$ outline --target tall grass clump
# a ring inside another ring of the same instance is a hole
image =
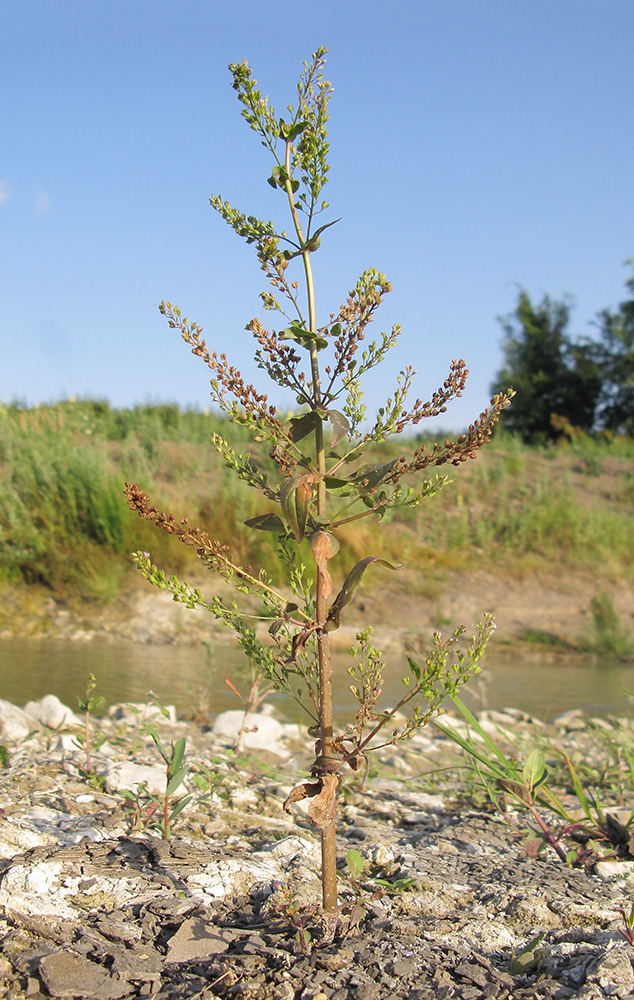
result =
[[[631,632],[622,622],[609,594],[603,591],[598,591],[592,599],[590,609],[590,624],[587,635],[581,644],[590,652],[596,656],[626,660],[634,659],[634,638]]]
[[[113,479],[106,448],[88,437],[75,415],[58,406],[26,410],[5,407],[0,410],[0,457],[3,473],[0,483],[0,561],[6,578],[22,577],[26,582],[41,582],[53,587],[62,587],[80,576],[79,561],[71,557],[81,549],[81,559],[90,568],[92,555],[104,549],[116,554],[124,554],[126,525],[125,510]]]
[[[279,565],[277,552],[261,535],[255,538],[242,523],[257,512],[256,500],[244,484],[231,482],[227,470],[219,470],[209,458],[209,434],[220,429],[235,447],[245,442],[245,430],[233,427],[222,415],[181,409],[175,404],[150,404],[115,410],[104,400],[65,400],[51,404],[29,407],[16,403],[0,407],[0,580],[7,584],[39,584],[61,595],[108,601],[116,596],[129,568],[129,552],[138,544],[149,545],[152,534],[149,524],[132,528],[120,486],[122,479],[142,478],[151,485],[163,503],[178,506],[186,483],[188,502],[210,531],[221,532],[238,517],[234,543],[245,561],[271,570]],[[194,556],[167,536],[153,549],[181,570],[193,564]]]

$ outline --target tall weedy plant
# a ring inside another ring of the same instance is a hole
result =
[[[451,360],[448,377],[428,402],[406,403],[415,373],[410,365],[400,373],[393,393],[371,423],[367,418],[361,387],[362,376],[382,362],[399,337],[399,326],[363,347],[366,328],[390,286],[384,275],[371,268],[362,274],[343,305],[319,325],[311,259],[334,220],[320,222],[327,203],[320,198],[329,173],[327,127],[331,85],[321,76],[326,50],[319,47],[299,78],[296,104],[287,106],[287,120],[276,115],[245,62],[229,66],[243,115],[275,162],[267,182],[282,194],[290,217],[289,231],[238,210],[217,195],[210,204],[240,237],[252,246],[271,287],[260,295],[264,309],[283,316],[283,329],[268,331],[256,317],[247,324],[258,345],[254,358],[274,384],[293,393],[298,409],[290,419],[282,419],[263,393],[247,382],[224,354],[209,349],[199,326],[169,302],[161,303],[161,313],[212,371],[211,399],[232,421],[247,426],[256,442],[265,442],[272,460],[270,470],[232,449],[218,432],[210,438],[225,464],[268,502],[262,513],[246,522],[251,528],[274,533],[287,574],[284,587],[233,560],[228,546],[197,527],[157,509],[138,485],[125,484],[129,507],[196,550],[203,564],[233,585],[238,595],[256,596],[270,621],[270,642],[260,642],[251,623],[248,604],[228,603],[217,596],[207,600],[199,590],[157,569],[146,552],[133,556],[145,577],[187,605],[204,607],[233,630],[248,656],[279,689],[287,691],[303,705],[312,721],[310,735],[317,738],[312,778],[294,789],[286,804],[310,796],[309,816],[322,835],[323,914],[334,919],[337,912],[335,823],[337,787],[346,768],[358,769],[384,729],[383,746],[406,739],[438,713],[442,702],[475,673],[494,625],[489,615],[477,626],[467,649],[458,644],[463,627],[444,640],[438,633],[422,664],[410,657],[403,699],[388,711],[379,709],[383,663],[381,653],[370,643],[370,627],[359,633],[349,672],[359,707],[354,720],[338,735],[333,728],[330,639],[370,563],[398,568],[371,553],[351,567],[337,591],[328,564],[338,550],[337,528],[368,516],[379,521],[396,508],[417,505],[433,496],[449,479],[437,474],[413,486],[414,475],[444,464],[460,465],[486,443],[512,393],[498,395],[462,436],[382,462],[369,461],[368,451],[426,418],[445,412],[449,400],[461,395],[468,373],[464,360]],[[409,704],[410,721],[396,726],[395,714]]]

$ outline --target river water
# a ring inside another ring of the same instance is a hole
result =
[[[97,677],[97,692],[105,697],[107,704],[146,701],[150,691],[164,704],[174,704],[180,714],[194,713],[202,701],[211,714],[240,706],[237,697],[225,682],[226,676],[245,694],[249,686],[238,666],[244,661],[239,651],[220,643],[215,648],[91,641],[85,643],[46,639],[0,639],[0,697],[19,706],[53,692],[72,709],[77,708],[77,696],[84,694],[89,673]],[[504,651],[489,652],[483,672],[464,689],[463,698],[473,708],[519,708],[547,722],[565,711],[579,708],[591,716],[632,714],[632,702],[622,689],[634,690],[634,664],[535,654],[522,658]],[[336,720],[340,726],[350,721],[355,702],[348,691],[348,656],[340,655],[334,658],[334,695]],[[384,680],[384,706],[393,705],[405,692],[400,678],[408,671],[404,659],[397,656],[389,663]],[[283,717],[302,722],[302,714],[290,697],[273,693],[270,699]]]

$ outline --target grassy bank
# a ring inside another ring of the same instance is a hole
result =
[[[27,409],[18,405],[0,406],[0,583],[6,586],[40,584],[56,594],[80,596],[85,601],[108,602],[132,576],[129,552],[146,548],[167,570],[184,572],[193,565],[190,550],[129,512],[121,491],[125,480],[139,482],[157,505],[204,527],[212,537],[228,540],[240,559],[275,572],[274,535],[244,529],[243,520],[267,509],[266,502],[230,479],[208,437],[217,429],[239,451],[251,450],[246,435],[216,415],[182,410],[172,405],[149,405],[118,411],[99,401],[66,401]],[[449,472],[454,481],[429,503],[403,514],[394,533],[375,533],[369,519],[340,530],[344,563],[371,553],[426,568],[478,568],[518,576],[526,573],[591,571],[599,582],[632,578],[634,562],[634,520],[631,515],[634,492],[634,440],[622,437],[598,440],[574,433],[556,446],[531,448],[501,432],[477,459]],[[413,442],[399,442],[409,450]]]

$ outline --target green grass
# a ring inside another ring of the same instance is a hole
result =
[[[265,466],[271,460],[258,454],[245,433],[214,414],[182,410],[170,404],[114,409],[103,401],[71,400],[38,407],[0,406],[0,581],[42,584],[52,590],[107,602],[130,575],[129,552],[146,548],[167,570],[182,572],[195,564],[191,551],[130,512],[121,491],[125,480],[138,482],[158,506],[205,528],[212,537],[229,542],[238,560],[274,572],[278,563],[272,535],[244,528],[244,520],[267,509],[267,503],[234,479],[209,443],[210,433],[218,430],[237,451],[253,453]],[[373,554],[435,568],[483,568],[508,574],[568,569],[591,571],[598,581],[631,577],[634,560],[634,521],[632,517],[634,440],[621,437],[597,439],[577,434],[556,446],[532,448],[501,432],[476,460],[454,468],[431,469],[431,474],[448,472],[455,481],[428,502],[397,517],[394,532],[381,533],[369,519],[342,528],[341,572],[351,559]],[[412,448],[414,441],[399,441],[387,446],[394,455]]]

